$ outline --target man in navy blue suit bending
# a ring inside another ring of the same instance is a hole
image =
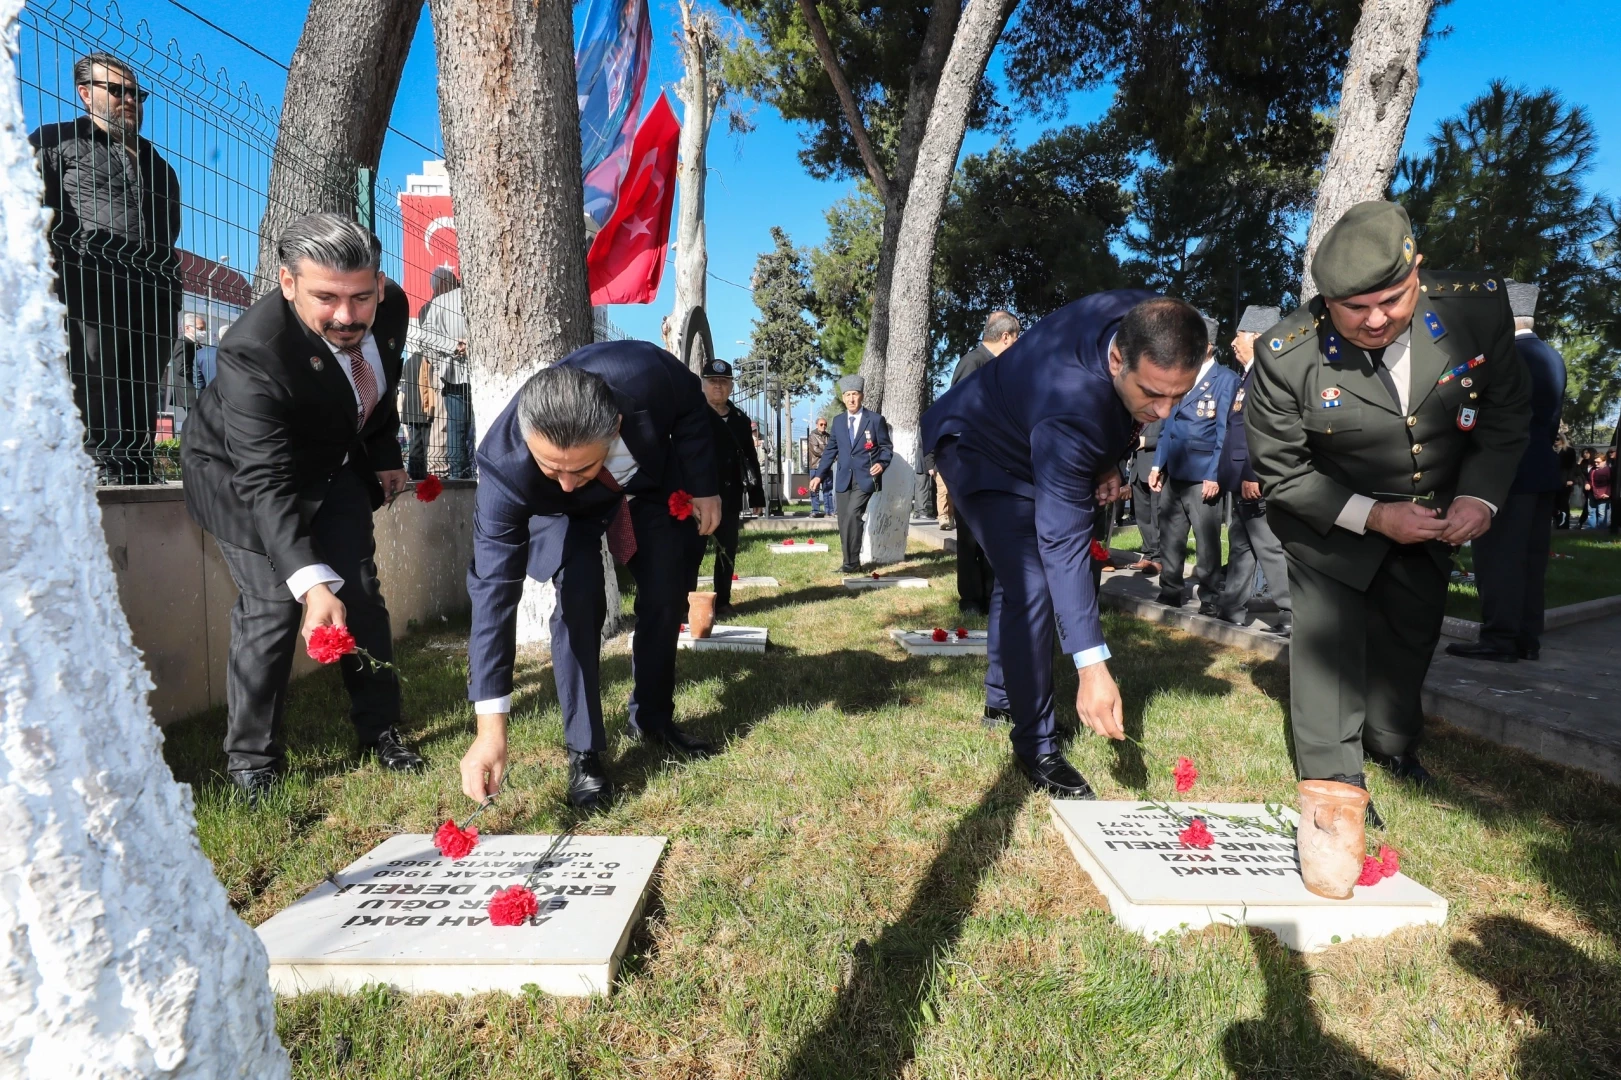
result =
[[[706,755],[714,748],[675,726],[673,696],[677,640],[704,543],[720,522],[721,506],[708,408],[698,378],[664,350],[645,342],[623,341],[589,345],[533,376],[491,426],[477,453],[479,477],[474,526],[474,553],[467,580],[474,611],[469,647],[469,695],[477,716],[478,735],[460,764],[465,795],[480,801],[499,789],[505,772],[518,608],[526,576],[555,585],[557,601],[550,618],[552,664],[565,727],[571,804],[588,809],[607,804],[613,793],[601,756],[606,747],[601,705],[599,667],[602,625],[606,616],[602,543],[605,534],[611,555],[634,574],[637,585],[630,734],[688,755]]]
[[[1093,798],[1090,786],[1058,750],[1053,698],[1053,632],[1079,669],[1078,718],[1093,731],[1114,739],[1124,738],[1120,693],[1108,670],[1089,551],[1097,508],[1124,496],[1117,464],[1134,444],[1139,424],[1165,418],[1192,386],[1208,343],[1199,313],[1186,303],[1135,289],[1094,294],[1068,305],[1039,322],[1007,351],[944,395],[923,417],[923,452],[932,452],[962,515],[979,540],[996,576],[990,607],[986,716],[1012,719],[1011,742],[1020,767],[1036,786],[1059,796]]]

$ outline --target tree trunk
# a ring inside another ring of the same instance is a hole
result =
[[[684,326],[690,308],[706,306],[707,250],[704,224],[707,140],[716,104],[708,76],[712,31],[704,14],[694,14],[690,0],[681,0],[683,76],[676,89],[684,107],[680,139],[678,171],[680,210],[677,221],[675,272],[676,296],[670,323],[678,334]],[[693,353],[694,359],[700,367],[707,358]]]
[[[312,211],[354,212],[358,168],[376,169],[406,58],[420,15],[424,0],[311,0],[303,31],[289,70],[262,220],[255,294],[263,296],[277,281],[276,241],[291,218]]]
[[[1366,0],[1354,32],[1338,105],[1335,136],[1321,180],[1303,257],[1301,305],[1318,293],[1309,270],[1320,239],[1350,207],[1361,202],[1386,198],[1402,145],[1417,86],[1418,58],[1434,7],[1434,0]]]
[[[430,0],[438,58],[441,120],[455,216],[468,332],[475,429],[478,441],[530,375],[592,341],[592,321],[587,288],[581,147],[573,61],[571,8],[560,0]],[[545,641],[552,589],[530,581],[520,611],[519,642]],[[608,574],[610,630],[620,610],[612,573]]]
[[[937,232],[975,95],[993,49],[1018,0],[969,0],[962,13],[935,95],[917,157],[900,228],[890,294],[889,346],[885,377],[887,392],[883,412],[893,440],[893,460],[881,492],[869,504],[865,548],[880,565],[904,559],[919,445],[919,422],[927,393],[931,270]]]
[[[40,178],[26,141],[12,51],[0,57],[0,226],[9,247],[0,269],[0,335],[9,345],[0,357],[8,398],[8,457],[0,478],[0,741],[0,923],[6,961],[0,968],[0,1075],[28,1080],[65,1077],[146,1078],[287,1077],[290,1064],[278,1041],[266,953],[254,933],[236,917],[197,840],[190,790],[174,781],[161,755],[162,737],[145,703],[153,684],[136,650],[119,599],[96,497],[93,466],[81,448],[84,432],[67,377],[62,309],[53,296]],[[14,43],[20,0],[0,0],[0,38]]]

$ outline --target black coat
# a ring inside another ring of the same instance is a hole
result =
[[[1253,362],[1242,376],[1227,415],[1227,429],[1218,476],[1222,491],[1241,498],[1241,481],[1259,482],[1249,457],[1247,434],[1243,413],[1244,404],[1249,392],[1255,367]]]
[[[724,501],[741,505],[745,494],[750,508],[761,508],[766,505],[760,463],[753,441],[750,420],[740,409],[729,403],[729,409],[724,417],[710,409],[714,440],[720,492]]]
[[[383,504],[383,490],[375,474],[404,468],[397,438],[399,420],[396,399],[408,318],[408,302],[402,289],[389,282],[371,328],[386,376],[376,405],[363,428],[356,430],[356,401],[353,388],[326,341],[306,327],[277,289],[256,302],[232,327],[218,349],[216,377],[202,393],[186,424],[182,453],[185,500],[193,519],[219,539],[268,556],[279,572],[289,576],[300,568],[325,561],[313,546],[309,526],[339,468],[354,468],[370,491],[374,510]]]
[[[981,342],[961,358],[953,373],[951,385],[955,386],[970,375],[987,365],[996,356]]]
[[[1530,437],[1520,461],[1511,492],[1517,493],[1539,493],[1561,490],[1564,484],[1564,473],[1558,452],[1552,447],[1557,435],[1566,385],[1566,368],[1561,354],[1532,333],[1516,333],[1516,347],[1527,368],[1531,383],[1531,400]]]

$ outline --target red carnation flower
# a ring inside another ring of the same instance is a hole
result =
[[[688,627],[686,623],[679,624],[678,633],[687,633]]]
[[[802,486],[797,488],[797,494],[802,497],[808,494],[808,489]]]
[[[435,475],[430,474],[415,485],[414,493],[417,500],[426,503],[434,501],[443,491],[443,482]]]
[[[948,637],[947,632],[942,628],[934,628],[931,635],[933,640],[938,643],[947,641]]]
[[[457,826],[453,820],[446,820],[433,835],[434,843],[442,855],[453,860],[462,860],[475,849],[479,835],[476,827],[464,830]]]
[[[1108,550],[1099,540],[1093,539],[1090,545],[1090,555],[1092,559],[1097,562],[1106,562],[1111,558]]]
[[[1177,759],[1173,770],[1175,789],[1178,793],[1185,793],[1192,789],[1199,774],[1192,760],[1184,756]]]
[[[734,582],[741,580],[738,574],[734,573],[731,578]]]
[[[1357,881],[1357,885],[1368,886],[1376,884],[1382,880],[1394,876],[1399,870],[1399,856],[1397,852],[1385,845],[1381,845],[1378,856],[1366,855],[1363,868]]]
[[[790,537],[783,540],[782,543],[785,546],[790,546],[794,545],[795,541],[793,538]]]
[[[964,627],[958,626],[955,631],[955,634],[958,639],[966,639],[969,635],[968,630]]]
[[[865,442],[864,448],[869,451],[874,449],[875,445],[873,441],[870,440]]]
[[[693,497],[682,490],[677,490],[669,496],[668,504],[670,514],[678,520],[686,520],[692,516]]]
[[[870,575],[873,580],[879,580],[880,576],[879,572],[875,571]]]
[[[498,926],[520,926],[538,912],[538,903],[535,893],[522,885],[513,885],[495,894],[488,902],[487,909],[491,925]]]
[[[1186,846],[1201,849],[1209,848],[1214,843],[1214,837],[1208,830],[1203,820],[1195,817],[1188,826],[1179,833],[1179,841]]]
[[[307,647],[308,655],[321,664],[330,664],[355,651],[356,645],[353,635],[346,627],[333,625],[317,626],[311,633]]]

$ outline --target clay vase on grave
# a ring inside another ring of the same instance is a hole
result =
[[[694,591],[688,594],[689,601],[688,624],[690,635],[693,639],[709,638],[715,622],[715,608],[716,594],[712,592]]]
[[[1300,818],[1297,834],[1297,850],[1304,885],[1312,894],[1331,899],[1350,899],[1363,866],[1366,847],[1365,814],[1370,797],[1367,791],[1353,785],[1328,780],[1306,780],[1296,784],[1300,800]]]

